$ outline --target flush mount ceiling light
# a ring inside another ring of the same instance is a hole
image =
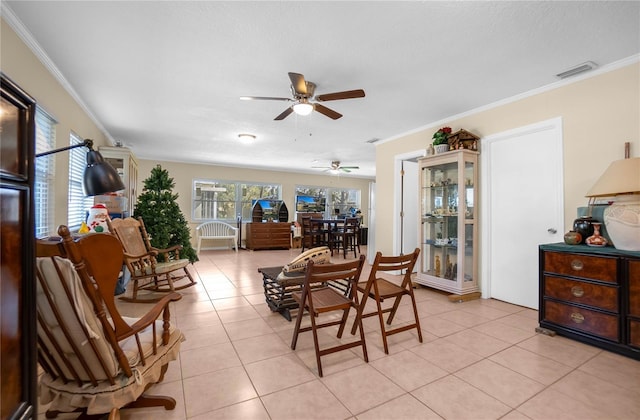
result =
[[[245,133],[240,133],[242,134],[238,134],[238,136],[239,140],[243,143],[252,143],[256,138],[256,136],[251,134]]]
[[[297,114],[302,116],[306,116],[312,113],[312,112],[314,108],[312,104],[308,103],[307,99],[303,98],[293,105],[293,111]]]
[[[558,74],[555,76],[561,79],[567,78],[596,68],[597,64],[591,61],[587,61],[587,62],[580,64]]]

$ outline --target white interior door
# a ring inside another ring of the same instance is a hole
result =
[[[401,219],[402,231],[401,254],[411,253],[418,245],[418,228],[417,224],[418,218],[418,165],[417,161],[404,160],[403,163],[403,194],[402,192],[403,201]]]
[[[562,241],[564,230],[562,150],[562,127],[560,118],[551,120],[482,138],[481,168],[482,202],[482,295],[538,310],[538,244]]]
[[[393,255],[411,252],[418,246],[419,241],[418,237],[419,233],[418,212],[418,168],[417,159],[421,157],[425,156],[425,149],[418,150],[396,155],[394,165],[394,213],[393,220],[394,224],[393,237]]]
[[[374,181],[369,184],[369,196],[368,219],[367,223],[368,229],[367,259],[370,264],[374,263],[376,251],[375,238],[375,224],[376,220],[375,216],[376,202],[376,185]]]

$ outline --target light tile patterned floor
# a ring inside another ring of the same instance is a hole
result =
[[[390,337],[390,355],[384,355],[376,317],[364,320],[370,362],[365,364],[359,347],[323,357],[324,378],[318,378],[310,332],[301,334],[296,351],[290,349],[293,323],[270,311],[265,303],[259,267],[282,265],[298,255],[299,248],[287,251],[202,251],[199,262],[190,268],[198,280],[198,286],[183,290],[183,299],[173,307],[172,317],[188,339],[183,343],[179,360],[171,363],[164,382],[153,387],[149,393],[171,395],[178,401],[175,410],[153,409],[121,410],[124,419],[423,419],[640,419],[640,362],[564,338],[536,334],[537,312],[495,300],[477,300],[461,303],[450,303],[445,294],[426,288],[415,289],[424,342],[419,343],[415,332],[406,332]],[[336,343],[335,330],[320,332],[321,343]],[[394,324],[408,321],[411,315],[406,307],[400,311]],[[122,311],[134,315],[139,306],[120,302]],[[353,337],[347,332],[342,340],[349,340]]]

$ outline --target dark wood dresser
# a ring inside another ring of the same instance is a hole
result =
[[[540,304],[539,317],[540,327],[553,331],[565,336],[640,360],[640,252],[621,251],[611,247],[597,248],[581,245],[568,245],[561,243],[539,246],[539,288]]]
[[[253,250],[262,249],[289,249],[291,245],[291,224],[284,222],[270,222],[258,223],[255,222],[246,224],[246,247]]]

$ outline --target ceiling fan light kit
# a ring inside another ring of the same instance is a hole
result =
[[[306,101],[301,101],[293,105],[293,109],[295,113],[302,116],[306,116],[312,113],[314,109],[314,106]]]
[[[360,89],[330,93],[315,96],[315,91],[316,85],[312,82],[306,81],[303,75],[298,73],[289,72],[288,74],[291,81],[291,90],[293,98],[275,97],[240,96],[240,100],[276,100],[294,102],[294,104],[286,109],[274,119],[277,120],[282,120],[292,113],[303,116],[311,114],[314,110],[334,120],[341,118],[341,114],[319,103],[329,101],[347,99],[360,98],[365,96],[364,90]]]
[[[247,144],[252,143],[256,138],[256,136],[251,134],[245,133],[240,133],[242,134],[238,134],[238,137],[241,142]]]

